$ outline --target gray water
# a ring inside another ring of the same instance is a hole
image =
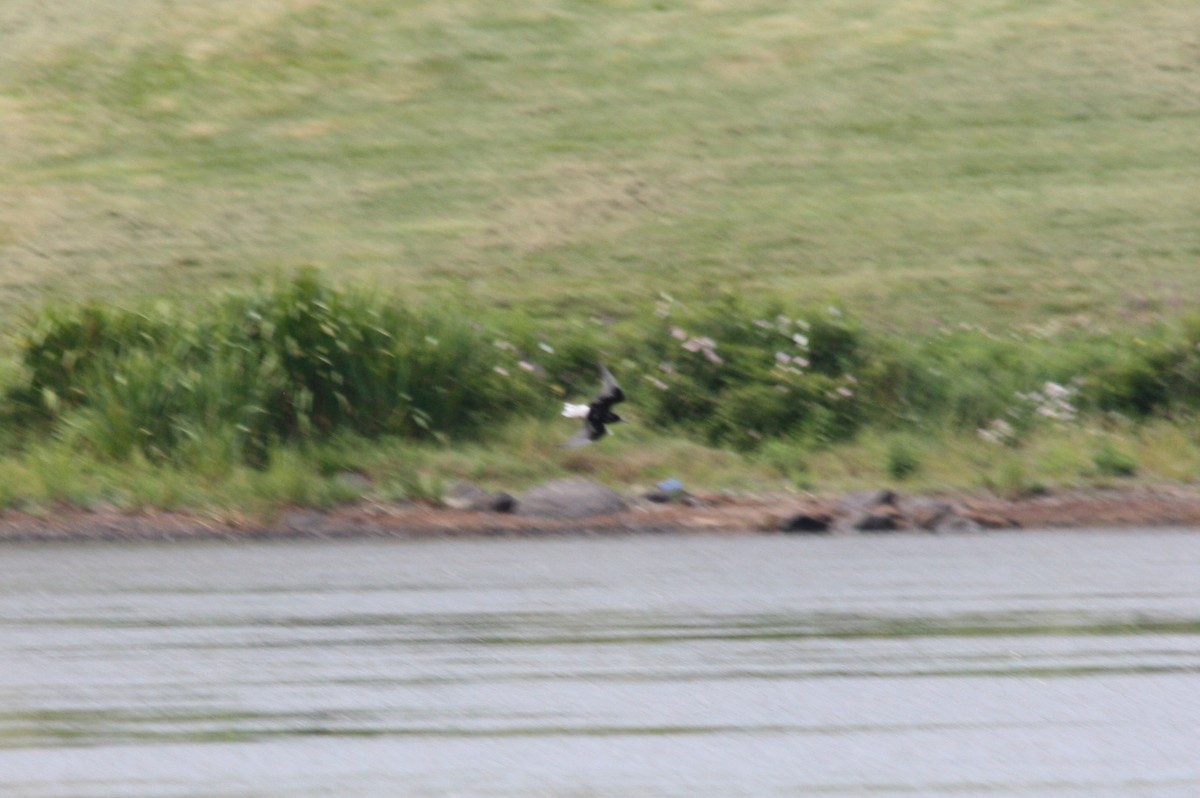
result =
[[[1200,796],[1200,532],[1148,532],[1020,533],[965,537],[653,537],[520,540],[0,547],[0,795],[27,798],[78,796],[564,796]]]

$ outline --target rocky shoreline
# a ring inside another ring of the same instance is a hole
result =
[[[472,501],[449,496],[445,504],[363,502],[326,511],[295,507],[267,520],[214,513],[76,508],[65,506],[30,512],[11,510],[0,512],[0,542],[155,542],[212,540],[239,541],[294,539],[509,537],[673,533],[831,535],[880,534],[963,534],[995,530],[1160,528],[1171,527],[1200,529],[1200,487],[1176,485],[1066,490],[1013,499],[985,494],[906,495],[884,490],[834,495],[808,494],[735,495],[674,493],[626,496],[586,480],[563,480],[554,485],[526,493],[520,499],[503,494],[476,494]]]

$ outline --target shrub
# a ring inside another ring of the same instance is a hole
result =
[[[260,358],[277,358],[284,379],[271,411],[275,432],[287,438],[346,429],[367,435],[387,433],[412,437],[466,433],[487,417],[503,414],[511,405],[509,391],[520,391],[515,381],[496,374],[497,353],[463,317],[444,311],[414,311],[394,301],[360,292],[338,290],[320,282],[312,272],[303,272],[288,282],[233,304],[235,319],[245,340],[238,342],[236,330],[230,337],[233,344],[246,346]]]
[[[646,336],[647,345],[641,359],[649,363],[643,385],[652,422],[686,428],[711,442],[752,449],[766,439],[799,435],[821,441],[840,439],[852,435],[862,421],[857,377],[847,369],[859,366],[869,346],[864,331],[838,314],[817,310],[814,321],[782,313],[777,306],[751,310],[731,297],[699,311],[676,307],[664,324]]]
[[[1147,329],[1127,331],[1093,344],[1092,349],[1102,354],[1091,361],[1083,386],[1082,399],[1088,408],[1117,413],[1137,419],[1158,415],[1168,416],[1182,410],[1190,410],[1200,406],[1200,316]]]
[[[1089,381],[1090,390],[1088,394],[1093,404],[1101,410],[1123,413],[1138,417],[1143,417],[1166,405],[1169,399],[1169,388],[1161,365],[1128,352],[1121,360],[1095,373]]]
[[[346,430],[365,435],[391,434],[409,437],[468,434],[485,421],[512,413],[531,389],[521,376],[497,373],[498,353],[464,317],[447,312],[415,311],[387,298],[329,287],[312,272],[303,272],[243,296],[229,296],[187,313],[169,307],[146,313],[90,307],[51,313],[28,333],[22,348],[27,379],[9,394],[9,404],[65,426],[105,456],[124,457],[136,450],[154,459],[179,458],[206,436],[225,435],[249,462],[263,461],[272,441],[302,440]]]
[[[1097,474],[1110,477],[1127,477],[1134,476],[1137,471],[1137,460],[1132,455],[1118,448],[1110,441],[1106,439],[1098,447],[1092,457],[1092,462]]]
[[[885,455],[885,470],[889,477],[896,480],[904,480],[916,474],[921,468],[921,458],[913,442],[900,436],[891,440],[887,447]]]
[[[97,377],[107,358],[136,349],[155,345],[169,329],[165,323],[148,315],[88,304],[76,308],[50,307],[40,316],[30,319],[30,329],[19,341],[20,360],[28,376],[27,381],[10,395],[10,400],[35,416],[47,416],[87,403],[86,387]]]

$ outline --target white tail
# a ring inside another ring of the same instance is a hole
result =
[[[569,418],[586,418],[589,411],[589,406],[585,404],[580,404],[564,403],[563,416]]]

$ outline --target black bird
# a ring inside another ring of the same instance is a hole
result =
[[[609,371],[603,364],[599,364],[602,386],[600,393],[589,405],[564,403],[563,417],[583,419],[583,427],[577,435],[562,445],[568,448],[576,448],[594,442],[607,434],[606,425],[621,422],[621,417],[611,411],[612,406],[625,400],[625,394]]]

